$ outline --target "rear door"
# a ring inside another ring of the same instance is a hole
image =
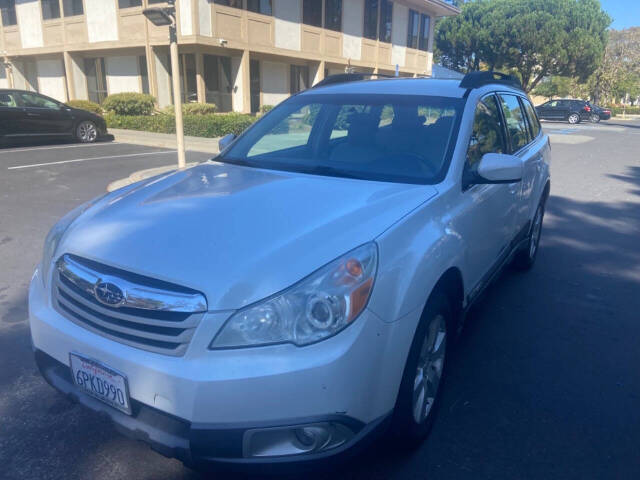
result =
[[[70,135],[72,132],[74,117],[71,111],[66,109],[64,105],[54,100],[42,95],[32,92],[18,92],[18,99],[25,113],[25,117],[21,126],[23,133],[33,135],[55,136],[62,135]]]
[[[25,113],[20,107],[16,97],[17,96],[16,92],[8,91],[0,92],[0,135],[4,137],[14,137],[20,134],[20,125],[23,121]]]

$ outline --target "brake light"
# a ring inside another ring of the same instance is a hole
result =
[[[589,112],[591,111],[591,108],[587,105],[584,106],[584,111]]]
[[[605,115],[606,114],[610,114],[612,112],[609,110],[604,110]]]

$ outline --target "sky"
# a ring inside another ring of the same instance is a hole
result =
[[[619,29],[635,26],[640,26],[640,0],[600,0],[602,7],[613,19],[612,28]]]

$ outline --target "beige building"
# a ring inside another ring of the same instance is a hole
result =
[[[393,74],[398,69],[401,75],[430,75],[432,66],[433,26],[436,17],[454,15],[460,11],[442,0],[176,0],[182,94],[184,101],[213,102],[223,111],[255,112],[262,105],[275,105],[290,95],[315,83],[329,74],[344,72],[347,65],[358,71]],[[167,27],[155,27],[141,14],[144,7],[164,5],[158,0],[0,0],[2,24],[0,49],[4,58],[4,69],[0,67],[0,86],[35,90],[60,100],[85,99],[101,102],[106,95],[119,92],[148,92],[155,96],[160,107],[172,103]]]

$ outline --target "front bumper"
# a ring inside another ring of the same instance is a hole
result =
[[[212,462],[245,465],[271,463],[305,463],[350,451],[373,431],[377,431],[394,406],[410,340],[417,319],[385,323],[368,310],[351,326],[330,339],[301,348],[290,345],[277,345],[258,348],[212,351],[207,349],[208,344],[231,312],[208,314],[202,320],[184,356],[172,357],[141,350],[115,342],[85,329],[66,319],[53,308],[36,271],[30,287],[29,312],[32,339],[39,367],[46,379],[57,389],[95,411],[108,415],[124,434],[143,440],[165,455],[178,458],[191,465]],[[242,441],[247,429],[308,424],[317,421],[334,421],[346,424],[356,436],[339,447],[319,453],[277,457],[245,458]],[[76,352],[98,360],[126,375],[134,414],[128,416],[76,390],[71,380],[68,363],[70,352]]]

